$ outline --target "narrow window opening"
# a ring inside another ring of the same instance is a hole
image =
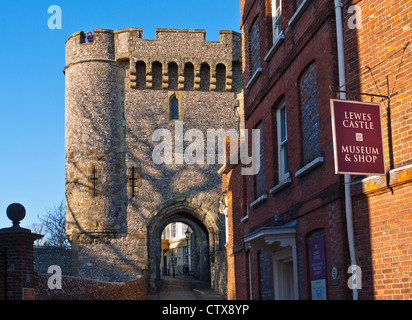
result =
[[[162,88],[162,65],[160,62],[156,61],[152,63],[152,89],[155,90],[161,90]]]
[[[224,92],[225,91],[226,83],[226,66],[222,64],[218,64],[216,67],[216,91],[220,92]]]
[[[179,120],[179,102],[175,95],[174,94],[171,98],[170,103],[170,119],[173,120]]]
[[[142,90],[146,88],[146,66],[145,62],[141,61],[138,61],[136,64],[136,89]]]
[[[204,63],[202,65],[201,63],[200,74],[200,91],[209,91],[210,89],[210,67],[208,64]]]
[[[194,66],[193,64],[189,62],[190,63],[186,63],[184,69],[184,90],[187,91],[192,91],[194,87]]]
[[[178,66],[175,62],[171,62],[168,66],[168,90],[178,90]]]

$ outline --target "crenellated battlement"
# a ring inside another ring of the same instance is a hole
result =
[[[143,28],[126,28],[118,30],[94,29],[94,41],[90,43],[86,42],[83,31],[77,32],[70,36],[66,42],[66,65],[64,72],[71,64],[94,61],[111,62],[129,60],[128,76],[128,87],[134,89],[159,89],[182,90],[218,91],[236,91],[234,85],[235,79],[233,74],[239,72],[241,57],[241,37],[239,33],[233,31],[223,30],[219,32],[219,41],[206,41],[206,30],[198,29],[168,29],[160,28],[156,29],[156,39],[143,39]]]
[[[156,29],[156,39],[143,39],[143,28],[126,28],[114,30],[108,29],[96,28],[94,31],[94,40],[92,43],[105,41],[105,34],[112,35],[128,33],[130,40],[136,39],[156,41],[163,41],[166,39],[170,39],[179,41],[179,38],[186,41],[196,41],[214,43],[231,41],[235,38],[240,38],[241,34],[230,30],[219,30],[219,37],[220,41],[206,41],[206,30],[202,29],[182,29],[160,28]],[[66,44],[70,43],[75,44],[81,44],[88,43],[85,39],[85,35],[83,31],[79,31],[67,37]]]

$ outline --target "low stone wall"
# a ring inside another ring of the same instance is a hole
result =
[[[62,289],[49,289],[48,284],[48,280],[53,275],[47,274],[39,274],[39,280],[36,289],[36,300],[145,300],[147,296],[148,281],[146,276],[142,276],[136,280],[118,283],[107,282],[68,276],[62,276]]]
[[[33,257],[34,259],[34,271],[40,273],[47,273],[50,266],[54,265],[58,265],[61,269],[63,275],[72,275],[71,271],[72,267],[72,256],[71,249],[67,249],[60,247],[45,246],[43,247],[34,247]]]

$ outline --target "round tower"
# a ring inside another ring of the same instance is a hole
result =
[[[115,59],[114,35],[112,30],[94,29],[94,42],[86,42],[82,30],[70,36],[66,42],[66,64],[64,71],[66,77],[65,86],[65,120],[66,202],[66,231],[71,240],[75,238],[86,234],[93,237],[112,237],[124,228],[125,204],[128,199],[123,199],[126,186],[124,182],[126,173],[124,164],[125,150],[124,111],[122,105],[124,100],[123,91],[124,81],[116,81],[125,76]]]

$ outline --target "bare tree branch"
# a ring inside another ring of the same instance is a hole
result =
[[[59,205],[53,207],[46,210],[46,214],[43,216],[37,216],[42,223],[45,229],[47,237],[45,241],[48,245],[62,247],[66,248],[70,248],[70,243],[68,238],[66,234],[65,225],[65,205],[63,200]]]
[[[44,233],[44,225],[41,223],[32,223],[29,227],[29,229],[33,232],[37,234],[39,234],[43,235]],[[44,238],[40,238],[42,239],[38,239],[34,241],[35,246],[41,246],[45,245],[45,243]]]

